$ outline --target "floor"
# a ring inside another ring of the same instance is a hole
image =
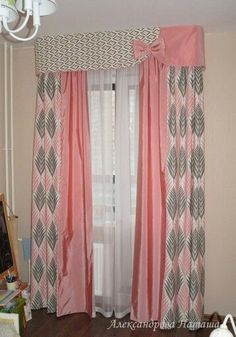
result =
[[[190,332],[187,328],[178,328],[174,330],[156,331],[152,328],[144,328],[132,326],[127,326],[129,323],[129,316],[127,316],[121,320],[110,318],[112,319],[104,318],[102,315],[98,314],[96,318],[91,319],[85,314],[75,314],[59,318],[58,318],[53,314],[48,315],[46,310],[41,310],[33,312],[33,319],[29,322],[24,330],[21,334],[21,337],[97,337],[208,337],[212,329],[208,328],[204,328],[194,332]]]

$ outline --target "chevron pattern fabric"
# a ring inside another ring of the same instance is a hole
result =
[[[37,111],[36,115],[35,126],[34,158],[33,167],[33,189],[32,212],[32,266],[31,283],[32,309],[48,308],[48,312],[52,313],[56,311],[56,289],[57,267],[56,259],[57,229],[56,215],[59,201],[59,186],[60,174],[59,167],[61,155],[61,111],[60,74],[54,74],[50,73],[46,75],[41,74],[38,79]]]
[[[159,34],[160,29],[157,26],[152,28],[141,28],[116,31],[112,31],[89,33],[82,33],[65,35],[51,36],[47,36],[37,39],[35,44],[36,58],[36,73],[44,73],[62,71],[92,70],[101,69],[119,68],[132,66],[142,61],[142,59],[138,60],[134,59],[133,46],[133,40],[138,39],[143,40],[145,43],[150,44],[156,39]]]
[[[204,226],[205,201],[204,194],[204,123],[203,100],[203,69],[199,67],[176,67],[170,66],[168,73],[168,150],[166,168],[166,188],[167,194],[166,207],[167,221],[166,244],[166,258],[161,313],[161,319],[165,326],[172,325],[182,321],[192,322],[194,329],[194,323],[201,321],[203,312],[204,282],[204,255],[205,251]]]

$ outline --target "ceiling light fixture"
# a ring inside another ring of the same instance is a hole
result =
[[[0,0],[0,34],[3,26],[5,30],[11,36],[17,40],[22,41],[28,41],[34,38],[37,34],[39,29],[40,23],[40,16],[44,16],[52,14],[56,11],[56,0]],[[34,33],[29,37],[23,38],[15,34],[23,30],[29,21],[31,15],[33,18]],[[8,24],[17,20],[19,12],[23,14],[25,17],[22,23],[15,29],[11,29]]]

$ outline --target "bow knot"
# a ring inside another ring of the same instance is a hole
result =
[[[134,53],[134,57],[137,59],[139,59],[152,55],[156,58],[157,58],[159,62],[163,62],[164,58],[165,46],[163,38],[158,38],[151,44],[147,44],[145,43],[141,40],[134,40],[133,45]]]

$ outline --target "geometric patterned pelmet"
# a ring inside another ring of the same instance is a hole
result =
[[[36,73],[61,72],[69,71],[105,69],[129,67],[141,62],[142,58],[138,60],[134,58],[133,47],[133,40],[139,39],[150,45],[158,36],[160,31],[159,27],[152,27],[150,28],[137,28],[124,30],[87,33],[81,33],[64,35],[50,36],[45,36],[37,39],[35,43],[36,65]]]

